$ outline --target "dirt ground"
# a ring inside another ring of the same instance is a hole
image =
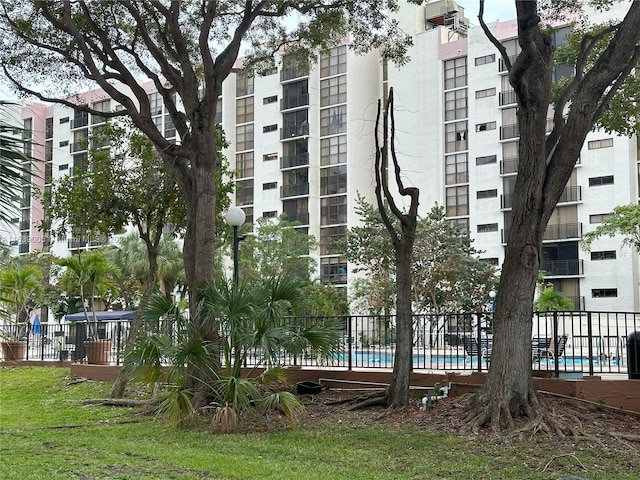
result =
[[[335,418],[339,416],[341,423],[346,426],[352,426],[376,424],[393,428],[411,426],[428,431],[447,432],[458,435],[474,436],[470,433],[461,434],[460,414],[464,407],[465,397],[447,398],[434,402],[433,406],[421,411],[419,398],[412,399],[410,406],[400,411],[389,412],[382,406],[377,406],[353,410],[349,409],[364,397],[372,394],[363,392],[326,390],[317,395],[305,395],[301,397],[307,409],[306,424],[322,424],[326,422],[335,425]],[[640,465],[640,413],[628,413],[608,407],[575,399],[553,397],[545,395],[543,399],[555,420],[577,423],[577,429],[587,441],[606,443],[607,447],[617,451],[633,464]],[[575,442],[575,438],[563,438],[548,434],[545,442],[550,449],[555,445],[560,447],[562,443]],[[525,433],[513,441],[530,441]],[[491,433],[488,428],[479,434],[488,437]],[[525,421],[516,421],[515,428],[523,426]]]

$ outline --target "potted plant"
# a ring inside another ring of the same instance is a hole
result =
[[[40,305],[43,290],[41,282],[42,275],[39,269],[33,266],[24,266],[5,269],[0,274],[0,298],[6,323],[0,332],[1,346],[4,359],[8,361],[21,360],[25,358],[28,343],[29,327],[29,319],[32,311]]]
[[[98,331],[98,321],[96,317],[96,304],[104,297],[117,291],[117,286],[115,279],[119,272],[116,266],[99,251],[91,251],[58,260],[58,266],[67,267],[60,282],[69,290],[78,290],[87,328],[87,339],[84,343],[84,348],[87,358],[87,362],[91,364],[108,364],[111,347],[111,340],[106,338],[99,338]]]

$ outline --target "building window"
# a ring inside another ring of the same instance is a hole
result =
[[[456,218],[458,219],[454,219],[450,220],[453,224],[458,226],[460,230],[461,231],[468,234],[470,230],[469,229],[469,219],[467,218]]]
[[[346,238],[347,234],[347,227],[343,225],[342,226],[326,227],[320,229],[320,255],[326,255],[340,253],[338,242]]]
[[[493,164],[497,162],[497,156],[495,155],[489,155],[491,156],[486,156],[476,157],[476,165],[478,166],[482,165]]]
[[[168,139],[175,138],[176,136],[176,129],[174,125],[173,121],[170,115],[166,114],[164,117],[164,137]]]
[[[489,264],[497,267],[499,264],[499,259],[496,257],[492,257],[488,258],[480,258],[480,260]]]
[[[254,183],[252,179],[247,180],[241,180],[236,182],[236,205],[248,205],[253,203],[254,197],[254,189],[253,185]]]
[[[468,115],[467,89],[459,89],[445,93],[445,121],[448,121],[466,118]]]
[[[599,149],[604,148],[613,147],[613,138],[605,138],[607,139],[603,139],[591,141],[588,142],[588,149],[590,150],[595,149]]]
[[[277,211],[265,211],[267,212],[263,212],[263,218],[277,218]]]
[[[323,257],[320,261],[321,278],[323,282],[337,284],[346,284],[347,280],[347,260],[341,257]]]
[[[481,56],[475,58],[475,65],[478,66],[490,63],[494,63],[495,61],[495,54],[491,54],[489,55]]]
[[[239,151],[246,150],[250,150],[254,148],[254,124],[249,124],[245,125],[236,127],[236,150]]]
[[[59,171],[61,171],[68,170],[68,164],[62,164],[58,166]]]
[[[461,57],[452,60],[444,61],[444,68],[445,90],[447,90],[462,87],[467,85],[467,64],[466,57]]]
[[[238,178],[245,178],[254,176],[254,152],[246,152],[244,153],[240,153],[236,155],[236,168],[238,172]]]
[[[264,97],[263,100],[263,105],[271,104],[272,103],[276,103],[278,99],[278,97],[277,95],[273,95],[273,96]]]
[[[490,130],[495,130],[496,128],[496,122],[485,122],[487,123],[476,124],[476,132],[478,132]]]
[[[53,136],[53,117],[50,117],[45,119],[45,138],[50,140]]]
[[[614,178],[613,174],[608,176],[594,177],[589,178],[589,186],[596,186],[612,184],[614,183]]]
[[[609,297],[609,298],[618,296],[617,292],[617,288],[608,288],[606,289],[592,289],[592,298],[605,298]]]
[[[460,186],[456,187],[448,187],[446,190],[446,212],[447,216],[457,216],[468,215],[468,186]]]
[[[321,198],[321,225],[327,225],[342,224],[347,222],[347,197],[344,195],[339,196],[327,197]]]
[[[466,152],[461,154],[449,155],[445,157],[446,184],[448,185],[468,182],[468,160]]]
[[[277,131],[277,124],[271,124],[273,125],[268,125],[263,127],[263,133],[267,133],[275,131]]]
[[[160,94],[155,92],[148,95],[149,102],[150,104],[151,116],[161,115],[163,110],[163,102],[162,98]]]
[[[477,199],[481,199],[492,198],[497,197],[497,189],[490,189],[492,190],[487,190],[477,191]]]
[[[477,90],[475,93],[475,98],[478,99],[493,96],[497,95],[496,94],[496,88],[489,88],[487,89]]]
[[[490,224],[481,224],[477,225],[477,231],[478,233],[497,232],[498,230],[498,224],[496,223],[492,223]]]
[[[341,105],[343,106],[331,107],[320,111],[320,135],[325,136],[342,133],[346,133],[346,105]]]
[[[59,123],[62,124],[69,123],[69,117],[62,117],[64,118],[60,118]]]
[[[95,110],[101,112],[110,112],[110,105],[111,99],[105,99],[105,100],[99,101],[93,104],[92,107]],[[92,124],[103,123],[107,122],[107,118],[103,116],[97,115],[92,114],[91,122]]]
[[[609,260],[616,259],[617,255],[615,250],[611,251],[592,251],[591,254],[591,260]]]
[[[85,111],[78,110],[74,110],[74,114],[72,128],[75,128],[74,129],[83,127],[88,126],[88,113]]]
[[[341,165],[339,166],[333,166],[326,168],[322,168],[320,171],[320,195],[330,195],[346,193],[347,187],[347,165]]]
[[[236,123],[238,124],[252,122],[254,119],[254,97],[248,97],[236,100]]]
[[[67,140],[63,141],[62,140],[59,144],[59,147],[65,147],[69,145],[69,141]]]
[[[347,162],[347,139],[346,134],[329,138],[321,139],[320,153],[322,166],[333,165]]]
[[[601,223],[612,216],[612,214],[610,213],[606,213],[604,214],[593,214],[589,216],[591,225],[592,224],[599,224]]]
[[[347,99],[347,90],[346,75],[339,75],[341,76],[321,80],[320,85],[320,106],[324,107],[337,104],[346,103]]]
[[[466,120],[452,123],[445,124],[445,153],[449,153],[457,151],[467,150],[467,131],[468,129]]]
[[[338,47],[333,48],[328,51],[321,54],[320,61],[320,77],[323,78],[330,76],[341,74],[346,72],[347,62],[347,45],[343,45]]]
[[[269,153],[263,155],[263,161],[270,161],[277,160],[278,158],[278,154],[276,153]]]
[[[250,95],[253,95],[254,91],[254,79],[252,71],[241,71],[236,74],[236,96],[239,97]]]
[[[263,190],[267,190],[276,189],[277,187],[277,182],[269,182],[267,183],[263,183]]]

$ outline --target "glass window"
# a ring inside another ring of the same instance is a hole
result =
[[[254,124],[247,124],[245,125],[236,127],[236,150],[239,151],[246,150],[250,150],[254,148]]]
[[[450,187],[446,188],[446,212],[447,216],[455,216],[468,215],[468,186],[460,186],[456,187]]]
[[[611,138],[605,138],[607,139],[603,139],[591,141],[588,142],[588,148],[589,150],[594,149],[599,149],[604,148],[613,147],[613,139]]]
[[[254,97],[245,97],[247,98],[236,99],[236,123],[238,124],[252,122],[254,119]]]
[[[496,128],[496,123],[495,121],[493,122],[489,122],[478,124],[476,124],[476,132],[478,132],[490,130],[495,130]]]
[[[328,138],[321,139],[320,145],[321,153],[321,165],[325,166],[328,165],[333,165],[347,162],[347,139],[346,135],[341,135]]]
[[[254,177],[254,152],[244,152],[236,155],[236,168],[238,172],[238,177],[241,178]]]
[[[320,60],[320,77],[322,78],[339,74],[346,72],[347,62],[347,45],[343,45],[338,47],[333,48],[326,52],[322,53]]]
[[[340,76],[321,80],[320,85],[320,106],[323,107],[337,104],[346,103],[347,99],[347,90],[346,75],[342,75]]]
[[[496,88],[490,88],[486,89],[478,90],[475,93],[475,97],[476,99],[488,97],[497,95],[496,94]]]
[[[45,119],[45,139],[49,139],[53,137],[53,117],[50,117]]]
[[[468,158],[466,152],[461,154],[451,155],[445,157],[445,164],[446,184],[448,185],[468,182]]]
[[[347,260],[341,257],[323,257],[320,261],[321,278],[323,282],[335,284],[347,284]]]
[[[336,242],[346,238],[347,234],[347,228],[344,224],[340,226],[326,227],[320,228],[320,255],[327,255],[340,253],[336,247]]]
[[[93,109],[102,112],[110,112],[110,99],[106,99],[95,103],[92,106]],[[107,121],[105,117],[98,115],[92,115],[92,124],[103,123]]]
[[[481,56],[475,58],[475,65],[478,66],[486,64],[495,62],[495,54],[491,54],[489,55]]]
[[[254,199],[254,183],[252,179],[242,180],[236,182],[236,205],[245,205],[252,204]]]
[[[592,251],[591,254],[591,260],[607,260],[616,259],[617,255],[615,250],[611,250],[613,251]]]
[[[467,64],[466,57],[462,57],[451,60],[444,61],[445,90],[462,87],[467,85]]]
[[[589,186],[596,186],[614,184],[614,177],[613,175],[609,175],[607,176],[593,177],[589,178]]]
[[[610,213],[605,213],[603,214],[591,214],[589,217],[591,225],[592,224],[598,224],[603,222],[607,219],[611,217],[613,215]]]
[[[468,116],[467,89],[460,89],[455,91],[445,92],[445,121],[455,120],[465,118]]]
[[[477,199],[483,199],[497,197],[497,189],[491,189],[489,190],[485,190],[477,191]]]
[[[476,165],[478,166],[483,165],[492,164],[497,162],[497,156],[495,155],[489,155],[491,156],[486,156],[476,157]]]
[[[254,91],[254,77],[252,71],[241,71],[236,74],[236,96],[238,97],[250,95],[253,95]]]
[[[163,103],[162,98],[160,94],[155,92],[148,95],[149,100],[150,104],[151,116],[161,115],[163,110]]]
[[[346,193],[347,189],[347,165],[341,165],[339,166],[333,166],[326,168],[322,168],[320,171],[320,195],[331,195],[343,193]]]
[[[498,230],[498,224],[496,223],[492,223],[490,224],[481,224],[477,225],[477,231],[478,233],[497,232]]]
[[[449,153],[457,151],[467,150],[467,131],[468,129],[466,121],[461,121],[459,122],[445,124],[445,152]]]
[[[342,133],[346,133],[347,118],[346,111],[346,105],[334,107],[326,109],[320,110],[320,135],[325,136]]]
[[[327,225],[342,224],[347,222],[347,198],[345,194],[340,196],[334,196],[321,198],[321,225]]]
[[[74,115],[72,128],[78,128],[83,127],[88,125],[88,113],[84,111],[76,110],[74,110]]]

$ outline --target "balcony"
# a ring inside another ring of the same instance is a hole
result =
[[[291,213],[285,212],[287,216],[287,220],[290,222],[296,222],[300,224],[301,225],[309,225],[309,213]]]
[[[19,247],[18,251],[20,255],[21,254],[29,253],[29,242],[19,243]]]
[[[559,260],[545,261],[541,262],[540,269],[545,271],[547,273],[544,277],[569,276],[574,276],[583,275],[583,260],[577,259],[570,259],[568,260]]]
[[[578,202],[582,201],[581,190],[581,186],[567,186],[562,193],[558,202],[559,204],[562,203]]]
[[[543,241],[578,240],[582,235],[582,223],[569,223],[563,224],[548,225],[544,233]],[[501,232],[501,240],[503,244],[507,244],[510,231],[510,229],[503,229]]]
[[[543,238],[544,241],[555,240],[578,240],[582,235],[582,223],[569,223],[563,224],[548,225],[545,231]]]
[[[309,195],[309,183],[301,183],[299,184],[284,185],[280,187],[280,193],[281,198],[285,198],[305,195]]]
[[[499,72],[506,72],[507,70],[505,63],[501,56],[500,57],[498,62]],[[514,54],[516,55],[512,55],[508,56],[509,59],[512,65],[514,62],[518,55],[519,54]]]
[[[585,297],[583,296],[566,296],[573,302],[574,308],[574,310],[580,311],[584,311],[585,309]]]
[[[309,105],[309,94],[304,94],[302,95],[287,97],[281,99],[280,106],[281,111]]]
[[[20,221],[20,223],[19,227],[21,231],[25,231],[30,230],[30,221],[26,220],[28,221]]]
[[[302,152],[294,155],[280,157],[280,168],[283,169],[295,167],[299,166],[308,165],[309,163],[309,152]]]
[[[519,131],[518,124],[511,125],[505,125],[500,127],[500,140],[510,139],[519,137]]]
[[[303,122],[299,124],[287,125],[280,129],[280,139],[284,140],[301,137],[309,135],[309,126],[307,122]]]
[[[506,91],[500,92],[499,97],[499,105],[501,106],[513,104],[517,103],[515,91],[513,90],[508,90]]]
[[[513,194],[503,194],[500,196],[501,200],[501,209],[505,210],[506,209],[511,209],[513,205]]]
[[[500,163],[500,174],[504,175],[513,173],[517,173],[519,164],[519,157],[511,157],[509,158],[504,158]]]
[[[282,69],[280,75],[280,82],[284,82],[302,77],[308,76],[308,72],[301,68],[296,65],[291,65],[287,67]]]

